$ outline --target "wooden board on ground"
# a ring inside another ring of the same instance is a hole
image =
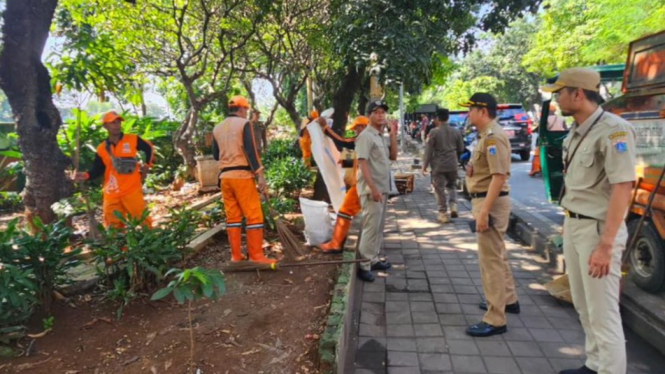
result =
[[[191,248],[195,253],[198,252],[209,244],[209,242],[213,239],[215,235],[226,229],[226,223],[220,223],[209,230],[203,233],[195,238],[188,244],[188,248]]]

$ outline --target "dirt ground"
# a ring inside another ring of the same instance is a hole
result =
[[[318,338],[323,330],[337,270],[336,266],[285,268],[277,272],[245,273],[226,273],[227,294],[216,301],[204,300],[193,305],[195,345],[195,365],[203,374],[220,373],[290,373],[318,373]],[[189,336],[187,307],[179,305],[172,299],[151,303],[146,296],[127,307],[121,320],[115,318],[116,305],[85,294],[73,301],[75,308],[60,302],[54,307],[55,323],[53,330],[47,336],[35,340],[30,356],[0,362],[0,373],[96,373],[188,373]],[[228,244],[220,239],[190,260],[188,266],[219,267],[229,259]],[[40,331],[41,320],[37,318],[31,332]],[[321,254],[313,255],[313,259],[322,258]]]

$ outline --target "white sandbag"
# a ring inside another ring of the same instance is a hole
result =
[[[318,245],[326,242],[331,239],[333,230],[333,223],[328,211],[328,204],[325,202],[311,200],[304,198],[300,198],[300,207],[304,218],[305,226],[305,236],[309,245]]]
[[[331,202],[336,213],[338,213],[344,199],[346,192],[346,187],[344,183],[344,170],[338,162],[341,156],[334,143],[329,137],[324,134],[318,122],[314,121],[307,125],[307,129],[310,135],[312,142],[312,153],[313,157],[326,185]]]

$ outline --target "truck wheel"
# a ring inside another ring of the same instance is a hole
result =
[[[648,292],[657,293],[665,288],[665,244],[651,222],[645,221],[640,231],[635,247],[631,252],[629,257],[631,270],[629,276],[637,286]],[[638,218],[629,223],[628,227],[629,233],[629,243],[637,228]]]
[[[529,150],[524,150],[519,152],[519,155],[522,161],[527,161],[529,160],[531,155]]]

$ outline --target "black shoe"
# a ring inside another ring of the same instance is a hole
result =
[[[506,325],[498,327],[493,326],[488,324],[484,322],[481,322],[478,324],[470,326],[466,329],[466,333],[471,336],[478,337],[488,337],[493,335],[500,334],[507,332],[507,328]]]
[[[360,269],[358,269],[358,273],[357,274],[360,279],[366,282],[372,282],[375,280],[375,276],[373,275],[371,271]]]
[[[505,312],[507,313],[516,314],[520,314],[520,307],[519,302],[516,302],[512,304],[507,304],[505,307]],[[486,301],[481,301],[483,302],[479,303],[479,308],[483,310],[487,310],[488,309]]]
[[[558,373],[560,374],[598,374],[598,372],[590,369],[585,365],[578,369],[574,369],[562,370]]]
[[[390,269],[392,266],[392,264],[388,262],[384,261],[381,261],[371,265],[371,270],[376,271],[374,270],[384,271]]]
[[[564,370],[559,372],[559,374],[597,374],[597,372],[592,370],[585,366],[582,367],[578,369],[570,369]]]

